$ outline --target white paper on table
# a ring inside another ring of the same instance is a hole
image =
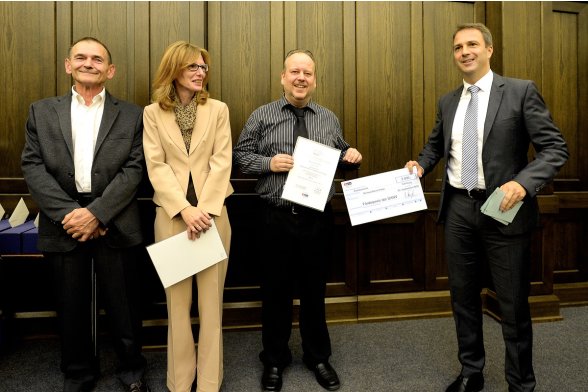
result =
[[[340,150],[325,145],[299,136],[293,154],[294,165],[288,174],[281,197],[292,202],[318,210],[323,211],[327,201],[328,196],[339,160],[341,152]]]
[[[342,182],[342,187],[352,226],[423,210],[427,208],[419,177],[415,174],[411,174],[407,168],[391,171]]]
[[[2,206],[0,202],[0,219],[3,219],[4,218],[5,210]]]
[[[34,221],[34,226],[38,228],[39,226],[40,213],[38,213]]]
[[[18,226],[24,223],[29,215],[29,211],[22,197],[11,215],[9,219],[9,224],[13,227]]]
[[[216,226],[212,219],[212,227],[202,234],[195,240],[189,240],[186,231],[146,247],[149,254],[164,287],[166,288],[211,266],[227,258],[227,255]]]

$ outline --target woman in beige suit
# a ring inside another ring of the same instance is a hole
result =
[[[229,255],[231,230],[224,201],[233,191],[230,181],[232,142],[227,104],[209,98],[206,89],[209,67],[209,53],[203,49],[183,41],[170,44],[164,53],[153,83],[153,103],[145,108],[143,141],[149,178],[155,191],[153,200],[156,205],[155,238],[157,242],[184,231],[191,240],[197,240],[210,226],[213,218]],[[228,259],[195,274],[198,296],[198,307],[200,330],[198,340],[198,355],[196,353],[190,318],[193,278],[188,278],[166,289],[168,316],[168,355],[167,386],[172,391],[189,391],[194,383],[199,392],[219,391],[223,379],[222,314],[223,291]]]

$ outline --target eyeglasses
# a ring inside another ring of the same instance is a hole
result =
[[[194,72],[198,71],[198,69],[202,70],[205,73],[207,73],[209,68],[208,65],[209,64],[201,64],[194,63],[187,65],[187,67],[186,67],[189,71]]]

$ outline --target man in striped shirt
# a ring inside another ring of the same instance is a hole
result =
[[[309,139],[341,150],[340,167],[357,168],[362,160],[361,154],[344,140],[338,119],[333,112],[311,101],[312,94],[316,87],[315,62],[312,53],[306,50],[294,50],[287,54],[281,76],[281,82],[285,94],[278,100],[262,106],[253,112],[246,123],[233,153],[233,160],[243,173],[259,175],[256,189],[266,206],[263,217],[263,234],[259,248],[261,253],[262,329],[263,351],[259,354],[264,366],[262,381],[263,389],[269,391],[281,391],[283,369],[293,360],[288,344],[291,332],[293,291],[295,283],[300,297],[300,331],[302,339],[303,360],[307,367],[313,371],[319,384],[326,389],[331,391],[339,389],[340,383],[336,372],[328,362],[331,352],[331,346],[325,315],[326,266],[330,256],[333,216],[329,201],[322,212],[297,205],[280,198],[289,170],[293,168],[294,130],[297,119],[295,111],[302,110]],[[333,196],[335,190],[332,184],[328,200]]]

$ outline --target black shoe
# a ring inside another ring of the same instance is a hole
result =
[[[478,392],[483,390],[484,384],[484,379],[482,373],[476,373],[468,377],[464,377],[463,375],[459,375],[455,381],[446,389],[446,392]]]
[[[142,379],[130,384],[128,387],[128,391],[131,392],[150,392],[149,388],[143,379]]]
[[[261,381],[262,383],[263,390],[268,391],[280,391],[282,387],[282,371],[278,367],[272,366],[264,366],[264,369]]]
[[[66,379],[64,383],[64,387],[63,392],[89,392],[93,390],[97,382],[93,379],[83,381],[74,379]]]
[[[327,362],[321,362],[314,366],[307,365],[308,368],[314,372],[317,382],[324,388],[330,391],[334,391],[340,389],[340,382],[338,376],[336,372],[331,365]]]

